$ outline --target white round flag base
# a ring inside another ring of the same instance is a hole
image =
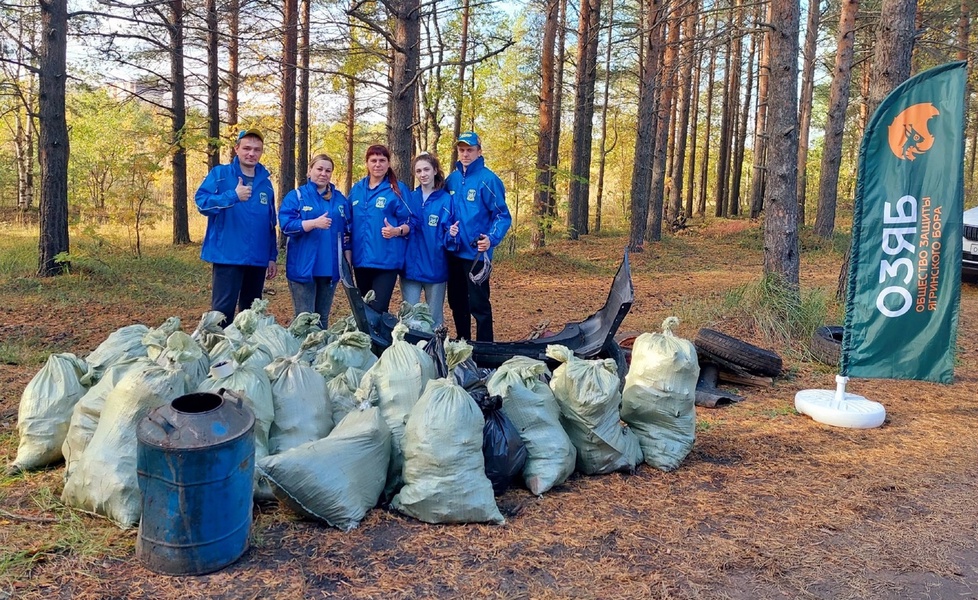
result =
[[[833,426],[849,428],[874,428],[882,425],[885,419],[885,409],[882,404],[867,399],[858,395],[842,392],[841,400],[836,390],[819,390],[811,389],[798,391],[795,397],[795,410],[801,414],[810,416],[815,421]]]

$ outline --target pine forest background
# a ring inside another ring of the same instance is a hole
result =
[[[816,4],[797,0],[546,0],[501,2],[488,0],[162,0],[138,2],[115,0],[5,0],[0,5],[4,38],[0,78],[0,208],[28,224],[39,222],[39,274],[53,274],[69,257],[68,235],[93,237],[138,254],[146,230],[171,230],[174,245],[200,241],[203,221],[191,205],[193,193],[211,165],[230,160],[231,141],[238,130],[255,126],[267,133],[263,163],[271,169],[279,197],[305,179],[307,157],[325,151],[336,160],[335,184],[343,190],[365,175],[363,152],[370,143],[389,144],[400,177],[409,181],[408,160],[421,150],[438,154],[447,173],[453,161],[453,142],[460,131],[475,129],[482,138],[488,165],[503,179],[514,220],[508,251],[544,247],[549,239],[610,232],[626,233],[633,251],[655,242],[685,219],[760,217],[779,226],[767,227],[765,267],[797,283],[797,229],[810,226],[824,238],[849,227],[859,142],[872,109],[892,87],[912,74],[952,60],[972,60],[972,0],[827,0]],[[969,87],[965,175],[967,205],[971,206],[978,128],[970,117],[974,100]]]

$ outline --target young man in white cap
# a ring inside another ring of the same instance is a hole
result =
[[[493,321],[488,276],[485,265],[491,260],[494,249],[502,240],[511,226],[512,219],[505,201],[505,190],[500,178],[485,166],[480,138],[474,131],[462,133],[457,141],[458,159],[455,170],[446,178],[446,187],[452,196],[452,210],[455,221],[448,231],[455,241],[454,252],[449,254],[449,276],[447,288],[448,302],[452,311],[457,337],[471,340],[471,317],[476,321],[476,341],[493,341]]]
[[[219,165],[211,170],[195,194],[195,201],[199,212],[207,217],[207,226],[200,257],[213,265],[211,309],[225,314],[224,327],[233,320],[236,305],[241,311],[250,307],[255,299],[261,298],[265,280],[276,277],[278,251],[275,229],[277,220],[273,189],[268,170],[259,162],[263,151],[263,135],[257,128],[240,131],[235,144],[235,157],[229,165]]]

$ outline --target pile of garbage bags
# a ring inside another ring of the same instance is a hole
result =
[[[404,307],[390,346],[375,357],[369,337],[349,317],[322,331],[318,315],[303,312],[284,328],[266,311],[268,301],[258,300],[222,330],[223,314],[205,312],[193,333],[183,333],[179,319],[172,317],[155,329],[137,323],[117,330],[84,359],[69,353],[52,354],[23,392],[18,416],[19,448],[9,472],[42,468],[65,459],[63,503],[108,518],[124,528],[139,524],[141,505],[136,466],[137,426],[151,411],[189,393],[231,390],[242,397],[255,416],[255,500],[279,502],[303,517],[321,521],[345,531],[355,528],[372,508],[382,505],[428,523],[505,522],[495,499],[516,484],[539,496],[575,474],[598,475],[616,471],[633,472],[642,461],[665,472],[678,468],[695,441],[695,387],[699,370],[694,345],[672,333],[679,320],[670,317],[663,324],[663,332],[638,336],[623,390],[614,361],[581,359],[563,345],[547,346],[546,355],[558,365],[553,371],[542,361],[517,355],[494,370],[481,369],[472,359],[472,347],[463,341],[447,341],[444,327],[417,345],[407,342],[407,320],[424,321],[427,306]]]

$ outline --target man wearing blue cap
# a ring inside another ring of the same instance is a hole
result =
[[[493,341],[493,322],[490,298],[489,275],[493,250],[503,239],[511,225],[512,219],[505,201],[505,190],[500,178],[485,166],[480,139],[474,131],[462,133],[457,141],[458,161],[455,169],[446,180],[446,187],[452,196],[451,204],[455,220],[449,230],[453,243],[448,246],[454,251],[449,254],[449,276],[447,288],[448,300],[453,316],[457,338],[471,340],[471,317],[476,321],[476,341]]]
[[[221,326],[225,326],[233,319],[236,305],[241,311],[250,307],[255,299],[261,298],[265,280],[276,277],[278,251],[275,230],[277,220],[273,188],[268,170],[259,162],[263,151],[263,135],[257,128],[240,131],[234,147],[235,157],[229,165],[217,165],[209,173],[195,194],[195,201],[199,212],[207,217],[207,227],[201,251],[201,259],[212,264],[212,296],[211,309],[222,312],[226,317]]]

